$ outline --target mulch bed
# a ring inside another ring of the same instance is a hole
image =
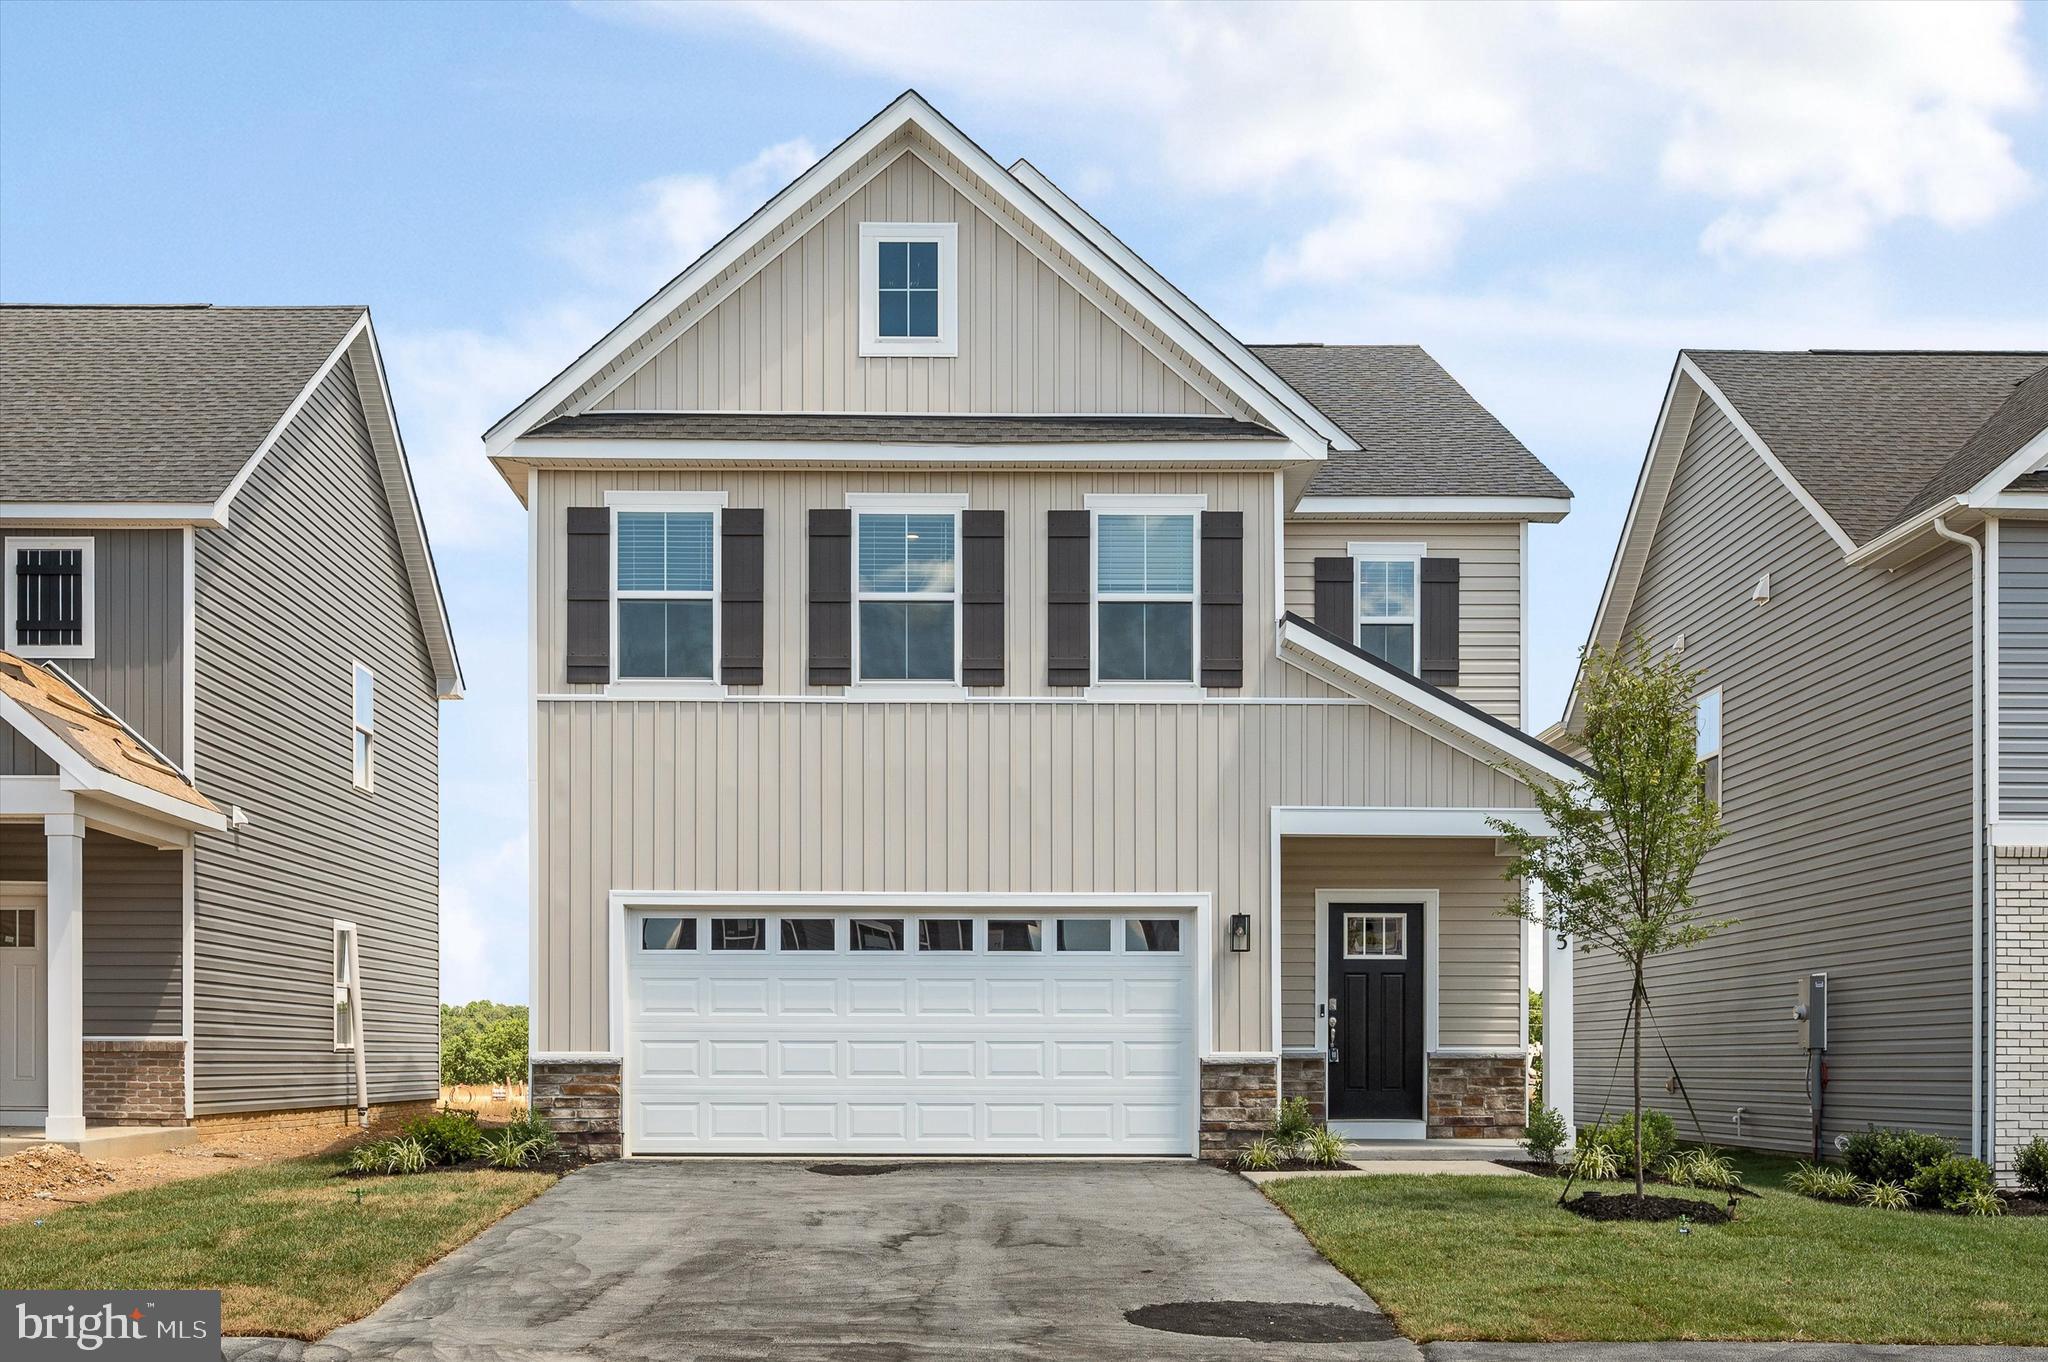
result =
[[[2048,1216],[2048,1198],[2029,1192],[2012,1193],[2004,1191],[2001,1195],[2005,1203],[2005,1211],[2006,1215],[2025,1216]]]
[[[1724,1206],[1689,1198],[1627,1194],[1604,1194],[1589,1191],[1564,1203],[1564,1208],[1574,1214],[1596,1221],[1666,1222],[1686,1219],[1698,1224],[1723,1224],[1735,1218]]]
[[[1259,1342],[1301,1343],[1386,1341],[1401,1337],[1398,1330],[1383,1314],[1342,1305],[1307,1303],[1232,1301],[1208,1301],[1149,1305],[1126,1311],[1124,1318],[1131,1324],[1154,1330],[1203,1337],[1246,1339]]]

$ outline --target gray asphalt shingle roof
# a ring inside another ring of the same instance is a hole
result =
[[[1569,497],[1570,490],[1421,347],[1412,345],[1265,344],[1248,347],[1280,377],[1360,444],[1360,452],[1334,451],[1310,479],[1305,494],[1397,496],[1464,495]]]
[[[2048,395],[2038,378],[2048,365],[2048,353],[1783,351],[1687,351],[1777,458],[1852,539],[1861,545],[1946,496],[1966,490],[2041,430]]]
[[[1119,416],[973,417],[937,415],[863,415],[787,413],[690,413],[602,412],[560,417],[530,432],[525,438],[629,439],[654,438],[745,441],[844,441],[890,443],[995,444],[1096,443],[1131,440],[1205,442],[1224,440],[1285,440],[1283,436],[1262,425],[1221,417]]]
[[[362,307],[0,306],[0,501],[201,502],[218,498],[361,315]]]

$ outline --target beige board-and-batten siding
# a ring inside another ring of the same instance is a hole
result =
[[[1459,680],[1452,692],[1507,723],[1521,724],[1523,525],[1514,521],[1447,521],[1332,520],[1289,520],[1285,534],[1284,579],[1287,610],[1314,619],[1314,559],[1348,554],[1350,543],[1422,543],[1430,556],[1459,561]]]
[[[1246,415],[1246,409],[1182,351],[1004,205],[964,168],[931,146],[906,136],[893,139],[707,287],[673,318],[693,318],[679,334],[641,345],[582,390],[586,394],[623,377],[591,410]],[[954,223],[957,231],[957,357],[862,357],[859,349],[860,226],[863,222]]]
[[[1649,968],[1651,1007],[1710,1140],[1798,1151],[1809,1144],[1805,1062],[1791,1014],[1806,973],[1828,971],[1830,1000],[1826,1138],[1873,1124],[1907,1125],[1966,1140],[1970,1132],[1971,891],[1970,564],[1953,545],[1894,572],[1853,567],[1712,401],[1701,398],[1624,633],[1661,649],[1684,637],[1684,662],[1722,690],[1722,813],[1728,839],[1705,860],[1694,883],[1701,917],[1737,921],[1707,943],[1661,956]],[[1610,955],[1576,956],[1577,1117],[1584,1123],[1625,1103],[1627,1072],[1610,1092],[1607,1079],[1619,1046],[1629,984]],[[1671,1070],[1653,1033],[1644,1060],[1652,1100],[1692,1133],[1683,1101],[1664,1090]],[[1770,603],[1751,599],[1757,579],[1771,573]]]

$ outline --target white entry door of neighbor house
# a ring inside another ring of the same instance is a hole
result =
[[[0,881],[0,1125],[42,1122],[47,1105],[46,1045],[48,1010],[46,991],[45,889],[39,882]]]
[[[1185,1154],[1194,1152],[1197,1078],[1194,921],[1185,913],[918,912],[681,911],[650,908],[627,913],[626,1141],[629,1154]]]

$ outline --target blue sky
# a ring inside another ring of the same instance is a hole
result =
[[[40,4],[0,6],[0,296],[10,301],[368,303],[382,338],[470,679],[470,698],[444,709],[444,993],[525,998],[523,542],[517,503],[481,460],[479,433],[815,156],[912,84],[1001,160],[1028,156],[1244,339],[1422,343],[1574,487],[1575,515],[1534,535],[1535,718],[1546,723],[1559,708],[1677,347],[2015,348],[2048,346],[2048,111],[2043,91],[2048,8],[2038,6],[1124,6]]]

